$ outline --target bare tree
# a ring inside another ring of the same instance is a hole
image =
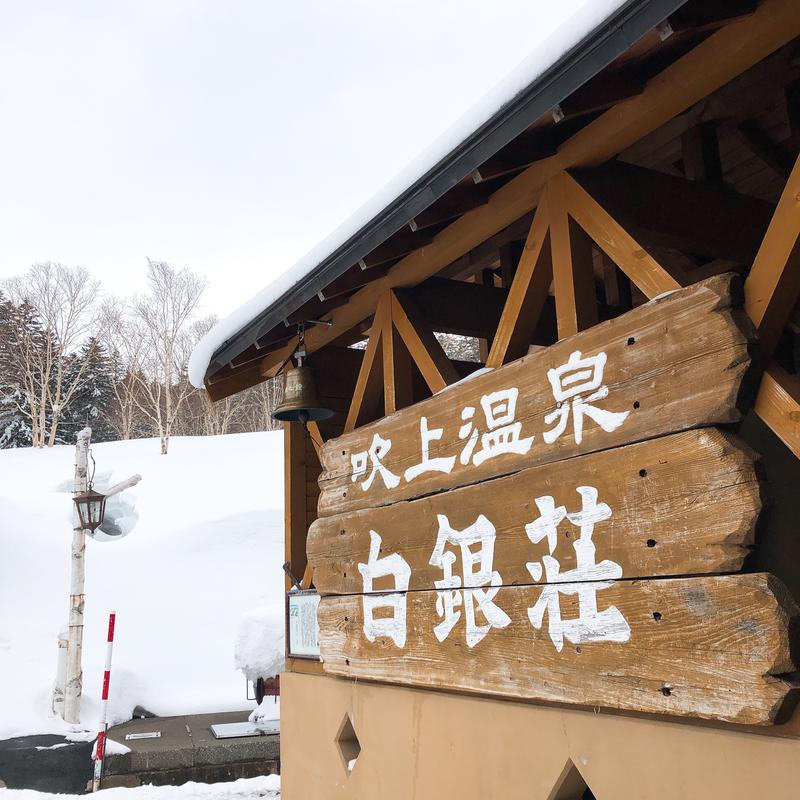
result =
[[[162,454],[167,454],[171,434],[191,390],[186,374],[188,360],[194,341],[192,326],[194,314],[206,285],[205,280],[187,269],[178,270],[165,262],[148,259],[148,293],[134,299],[131,305],[132,314],[138,325],[138,334],[142,338],[141,369],[134,371],[141,391],[133,396],[139,408],[152,422],[160,438]]]
[[[62,414],[80,385],[87,361],[82,362],[76,369],[68,369],[71,355],[91,336],[98,333],[99,321],[92,311],[99,285],[84,268],[70,268],[58,263],[47,262],[33,265],[27,272],[6,282],[6,289],[17,310],[12,319],[14,346],[12,356],[16,373],[20,382],[17,405],[18,411],[30,421],[32,445],[38,447],[51,446],[55,443]]]
[[[243,401],[242,418],[247,430],[258,431],[266,431],[280,429],[282,424],[271,417],[272,413],[283,400],[283,376],[278,376],[256,385],[241,394]]]
[[[144,378],[141,374],[145,343],[141,321],[133,316],[124,300],[111,298],[103,305],[102,312],[104,321],[105,345],[107,351],[112,357],[115,367],[113,384],[114,398],[114,407],[111,422],[119,438],[125,440],[141,435],[143,430],[150,427],[149,420],[143,422],[140,407],[143,401],[141,386]]]

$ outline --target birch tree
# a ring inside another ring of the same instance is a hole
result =
[[[244,404],[244,412],[245,424],[248,430],[259,431],[265,431],[276,430],[282,428],[282,423],[273,419],[272,414],[283,399],[283,377],[279,376],[262,382],[242,393]]]
[[[138,329],[136,335],[141,337],[140,369],[134,372],[140,391],[134,395],[134,400],[142,412],[152,423],[160,439],[161,453],[167,455],[171,433],[192,389],[185,375],[193,341],[192,328],[193,318],[206,284],[203,279],[187,269],[176,269],[165,262],[148,259],[148,293],[134,299],[131,305],[132,315]]]
[[[114,362],[115,372],[113,384],[114,408],[112,423],[120,440],[127,440],[142,435],[146,426],[142,424],[141,399],[141,386],[144,378],[140,375],[145,345],[141,322],[131,312],[127,301],[113,298],[105,303],[102,311],[106,336],[105,345]]]
[[[33,265],[24,275],[6,281],[6,291],[15,308],[11,323],[14,340],[12,355],[18,382],[17,411],[30,422],[32,445],[36,447],[54,446],[61,417],[81,383],[84,367],[67,369],[70,355],[77,351],[82,343],[98,332],[98,319],[92,312],[98,293],[99,285],[84,268],[70,268],[58,263],[47,262]]]

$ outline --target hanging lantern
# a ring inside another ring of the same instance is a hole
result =
[[[281,421],[299,421],[305,428],[309,421],[319,421],[330,418],[335,412],[321,404],[317,393],[313,370],[302,363],[307,354],[304,345],[304,324],[299,324],[298,329],[298,347],[294,355],[297,360],[297,366],[289,369],[285,374],[283,400],[271,415],[273,419]]]
[[[81,527],[84,530],[88,530],[94,532],[103,523],[106,499],[106,496],[93,490],[90,485],[88,491],[74,496],[73,500],[77,509]]]

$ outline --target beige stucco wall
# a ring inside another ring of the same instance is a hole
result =
[[[584,711],[540,707],[524,704],[362,683],[322,676],[285,673],[282,677],[282,787],[284,800],[424,800],[449,796],[465,800],[569,800],[580,796],[563,784],[565,775],[582,792],[582,785],[570,771],[572,762],[599,800],[659,799],[670,800],[788,800],[800,796],[800,740]],[[352,773],[348,775],[335,741],[346,713],[350,715],[362,749]],[[794,719],[784,734],[796,728]]]

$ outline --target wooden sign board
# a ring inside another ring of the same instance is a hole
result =
[[[327,442],[321,450],[319,517],[384,505],[579,455],[698,426],[739,421],[741,414],[741,396],[750,360],[748,350],[752,328],[742,312],[731,306],[731,283],[738,279],[728,275],[715,277],[656,300],[496,370],[473,376],[389,417]]]
[[[325,672],[357,678],[546,701],[688,715],[752,724],[774,723],[793,702],[794,690],[781,676],[796,669],[790,639],[800,612],[780,583],[769,575],[737,575],[753,542],[763,494],[752,451],[710,425],[739,420],[752,342],[731,301],[731,278],[721,277],[682,290],[511,364],[455,386],[422,403],[324,445],[320,516],[309,531],[308,554],[319,593],[320,652]]]
[[[575,542],[580,541],[580,527],[562,515],[553,548],[540,521],[550,508],[562,508],[573,517],[584,505],[578,487],[593,487],[598,502],[608,506],[608,518],[596,523],[592,536],[598,557],[620,564],[624,578],[738,572],[751,548],[762,504],[752,451],[734,439],[713,428],[685,432],[551,464],[535,466],[512,475],[410,501],[315,520],[308,533],[307,554],[313,566],[315,587],[322,594],[362,593],[365,586],[357,564],[367,562],[373,535],[379,536],[381,553],[398,553],[410,566],[409,590],[432,589],[443,571],[430,561],[442,520],[460,532],[482,516],[493,526],[493,565],[505,585],[540,583],[546,579],[534,580],[526,564],[556,553],[563,572],[576,566]],[[374,592],[396,588],[388,582],[375,581]]]
[[[797,623],[797,608],[779,581],[765,574],[616,582],[595,592],[595,587],[551,584],[543,591],[539,586],[501,587],[490,599],[510,620],[502,627],[496,625],[473,647],[466,639],[466,606],[461,618],[443,640],[438,639],[437,592],[407,593],[407,633],[403,648],[385,633],[370,640],[364,635],[364,602],[361,596],[323,597],[319,609],[322,656],[326,672],[356,678],[588,706],[701,717],[746,724],[765,724],[780,720],[793,705],[792,688],[778,676],[797,668],[790,654],[788,622]],[[584,617],[579,605],[595,601],[610,626],[595,642],[596,629],[576,621]],[[530,614],[542,601],[549,607],[539,629],[531,623]],[[384,601],[381,611],[393,611],[390,594],[375,598]]]

